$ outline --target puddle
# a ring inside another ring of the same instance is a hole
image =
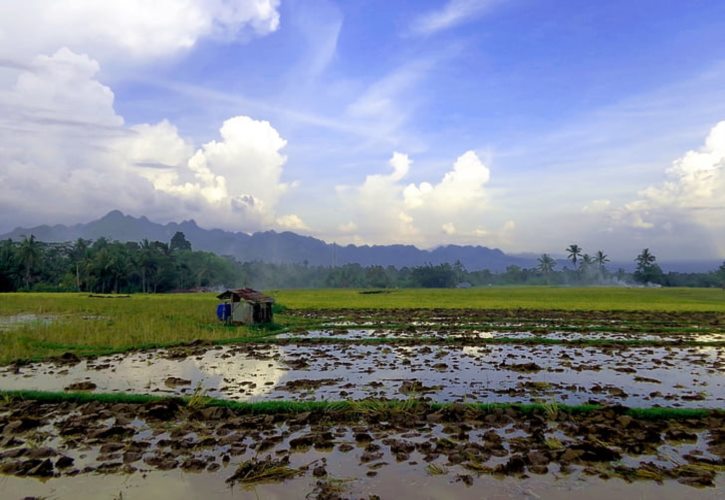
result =
[[[438,339],[452,338],[457,339],[500,339],[504,338],[523,339],[549,339],[569,341],[594,340],[606,340],[611,341],[630,340],[668,342],[675,344],[682,342],[722,342],[725,347],[725,333],[680,333],[676,334],[654,333],[635,333],[592,331],[588,332],[550,331],[543,333],[534,333],[529,331],[465,330],[457,330],[453,329],[446,331],[422,329],[398,330],[366,328],[331,328],[319,330],[311,330],[281,334],[279,338],[301,337],[306,338],[339,338],[359,340],[363,339],[386,338],[414,339],[423,337]]]
[[[469,347],[409,346],[391,345],[323,344],[319,345],[241,345],[210,348],[206,347],[150,351],[85,360],[71,366],[45,363],[0,368],[0,387],[7,390],[24,389],[59,391],[77,383],[91,382],[99,392],[117,392],[189,394],[199,386],[211,396],[242,401],[284,399],[300,400],[427,397],[435,401],[527,402],[556,400],[572,404],[596,401],[635,406],[668,406],[723,407],[725,400],[725,353],[717,347],[596,348],[555,345],[496,345]]]
[[[376,493],[381,498],[414,498],[422,500],[449,498],[479,500],[484,490],[488,499],[568,499],[585,497],[594,500],[608,500],[612,498],[656,498],[660,500],[679,500],[683,498],[720,499],[720,493],[712,490],[696,490],[673,481],[665,481],[662,485],[651,482],[628,483],[619,479],[603,480],[593,477],[582,479],[569,479],[549,475],[522,479],[482,477],[476,478],[472,487],[446,476],[432,476],[420,473],[416,474],[399,467],[379,471],[376,477],[345,477],[343,497],[364,498]],[[257,499],[280,500],[304,498],[316,488],[317,479],[305,477],[278,483],[263,483],[250,487],[230,487],[224,482],[230,471],[211,473],[185,473],[177,471],[153,472],[142,475],[109,474],[56,478],[43,481],[32,479],[0,476],[0,488],[7,498],[24,498],[29,497],[83,500],[130,498],[174,498],[180,500],[196,500],[200,498],[229,499]]]
[[[22,314],[15,314],[17,315],[5,316],[0,316],[0,333],[9,331],[27,325],[47,325],[53,322],[57,317],[50,315]]]

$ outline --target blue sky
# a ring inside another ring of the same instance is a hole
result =
[[[151,6],[139,0],[55,2],[35,0],[0,8],[0,231],[24,224],[84,222],[115,208],[163,222],[193,218],[203,226],[245,231],[286,229],[342,243],[412,243],[425,248],[448,243],[494,245],[505,250],[560,253],[571,242],[624,259],[646,246],[666,259],[725,258],[725,3],[714,0],[677,1],[447,0],[405,2],[308,0],[162,0]]]

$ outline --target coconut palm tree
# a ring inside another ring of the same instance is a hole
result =
[[[602,273],[605,271],[605,267],[606,263],[610,261],[610,260],[606,254],[605,254],[600,250],[595,254],[594,259],[594,261],[598,266],[600,272]]]
[[[577,262],[579,258],[582,254],[583,249],[579,245],[575,244],[571,244],[566,250],[569,254],[568,259],[572,261],[573,265],[576,267]]]
[[[40,243],[36,240],[34,235],[31,235],[29,239],[26,235],[18,248],[18,253],[21,265],[24,270],[24,278],[26,288],[29,288],[32,275],[34,271],[41,259],[41,248]]]
[[[541,255],[538,259],[538,263],[537,270],[541,272],[542,274],[547,275],[551,273],[554,269],[556,265],[556,261],[547,253]]]
[[[589,270],[594,263],[595,261],[590,255],[586,253],[582,255],[580,263],[580,270],[584,271],[585,272]]]
[[[656,257],[646,248],[635,258],[637,265],[634,275],[635,280],[642,283],[656,283],[661,282],[663,275],[662,271],[656,263]]]
[[[76,290],[81,292],[81,286],[82,282],[81,275],[81,271],[85,266],[89,257],[89,253],[90,241],[78,238],[76,242],[66,248],[66,252],[75,270]]]

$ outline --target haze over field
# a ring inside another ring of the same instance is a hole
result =
[[[508,252],[562,253],[567,244],[577,242],[589,251],[604,250],[614,259],[630,261],[645,246],[663,260],[716,260],[725,257],[725,5],[721,0],[690,1],[658,0],[587,2],[552,0],[437,0],[412,2],[299,0],[73,1],[30,0],[0,4],[0,234],[21,226],[92,221],[115,209],[161,222],[195,219],[202,227],[238,231],[288,230],[343,244],[413,244],[425,249],[447,244],[494,246]]]

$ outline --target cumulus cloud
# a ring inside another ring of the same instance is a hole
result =
[[[278,217],[276,220],[276,224],[281,228],[287,230],[309,230],[309,227],[305,223],[298,215],[294,214],[289,214]]]
[[[615,205],[606,200],[598,200],[587,205],[583,211],[591,216],[600,218],[605,232],[610,234],[616,231],[627,233],[628,240],[652,246],[659,242],[671,249],[678,247],[679,259],[685,255],[725,253],[725,121],[721,121],[711,129],[701,149],[688,151],[664,171],[665,180],[659,184],[649,186],[639,191],[637,197],[628,202]]]
[[[481,221],[486,218],[489,209],[486,185],[490,179],[490,170],[473,151],[467,151],[454,162],[452,169],[444,174],[439,182],[404,183],[412,163],[407,155],[395,152],[389,161],[391,173],[368,175],[360,186],[337,186],[341,202],[351,214],[355,215],[355,220],[339,228],[341,233],[349,234],[354,231],[357,237],[377,243],[405,242],[428,246],[440,243],[441,233],[457,242],[473,243],[480,242],[480,237],[487,236],[490,242],[498,238],[500,231],[489,231],[481,227]]]
[[[277,223],[281,226],[301,228],[305,224],[295,215],[276,217],[276,205],[289,186],[280,180],[286,158],[281,152],[287,143],[269,123],[238,115],[226,120],[220,128],[220,138],[196,148],[168,121],[127,126],[114,109],[112,90],[97,80],[98,62],[65,48],[52,55],[36,57],[29,68],[19,72],[15,82],[9,89],[0,89],[0,210],[6,217],[22,215],[27,219],[44,220],[50,212],[58,222],[74,222],[113,208],[162,218],[194,217],[208,225],[250,230]]]
[[[708,228],[721,228],[725,226],[725,120],[715,125],[708,134],[704,146],[698,150],[691,150],[675,161],[665,172],[666,180],[661,184],[647,187],[639,192],[639,198],[613,211],[612,215],[615,220],[638,228],[649,229],[669,223],[674,218],[688,218],[694,222]]]
[[[582,213],[601,213],[606,211],[611,205],[611,201],[606,199],[601,199],[597,200],[594,200],[590,203],[582,208]]]
[[[0,2],[0,55],[14,58],[54,51],[64,45],[76,52],[83,52],[105,61],[107,56],[127,56],[133,59],[146,60],[169,56],[192,47],[201,39],[207,37],[226,40],[239,40],[254,35],[264,35],[275,31],[279,25],[279,0],[156,0],[152,2],[141,0],[75,0],[71,2],[57,2],[42,0],[28,0],[21,2]]]
[[[459,213],[478,204],[485,204],[485,192],[483,188],[490,178],[490,169],[482,163],[474,151],[468,151],[459,157],[454,164],[452,171],[446,173],[441,182],[435,185],[425,182],[418,185],[410,184],[404,189],[403,194],[405,206],[409,209],[417,209],[423,207],[436,207],[440,214],[444,215],[448,214]]]

